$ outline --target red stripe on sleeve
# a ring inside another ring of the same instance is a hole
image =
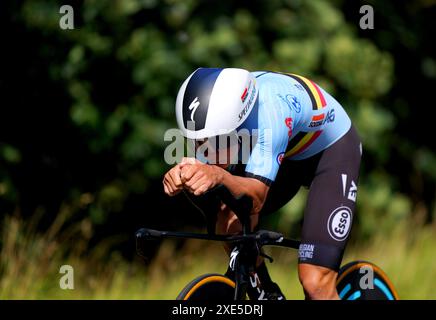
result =
[[[309,80],[312,83],[316,90],[319,96],[321,101],[322,107],[325,107],[326,103],[325,99],[319,88],[313,81]]]
[[[300,153],[307,149],[319,136],[322,132],[322,130],[321,130],[319,131],[318,131],[311,137],[309,141],[306,142],[296,153],[292,154],[292,156],[296,156],[295,155]]]

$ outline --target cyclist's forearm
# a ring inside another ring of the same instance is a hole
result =
[[[233,175],[226,171],[222,176],[221,183],[225,185],[235,196],[240,196],[238,195],[244,194],[250,197],[253,201],[253,213],[259,213],[265,201],[267,193],[269,188],[261,182],[253,178],[243,177]]]

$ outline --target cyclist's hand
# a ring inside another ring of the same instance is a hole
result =
[[[165,175],[163,181],[164,190],[167,195],[172,196],[177,195],[183,188],[183,184],[180,177],[181,173],[181,166],[182,165],[178,164],[177,165],[170,169]]]
[[[197,160],[193,159],[185,158],[180,165],[181,167],[181,179],[184,186],[187,190],[197,196],[202,194],[211,189],[222,182],[223,175],[224,170],[214,165],[205,164]]]

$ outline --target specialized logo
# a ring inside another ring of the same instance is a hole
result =
[[[256,89],[255,87],[251,85],[251,81],[247,91],[246,96],[248,96],[248,91],[249,93],[252,86],[252,88],[248,102],[243,109],[239,114],[238,118],[238,122],[242,120],[245,115],[252,105],[253,103],[253,101],[256,95]],[[243,98],[246,99],[246,98],[247,97]],[[242,100],[242,95],[241,98]]]
[[[244,108],[240,113],[238,117],[238,122],[242,120],[242,119],[245,115],[249,109],[250,105],[251,104],[247,104]]]
[[[197,109],[200,105],[200,103],[198,97],[196,97],[191,103],[188,108],[190,111],[191,109],[191,116],[190,114],[191,121],[194,121],[194,115]]]
[[[331,109],[327,114],[327,115],[324,114],[316,115],[312,117],[312,121],[310,122],[309,127],[316,127],[326,124],[324,123],[329,123],[334,121],[335,120],[335,116],[334,109]]]
[[[332,238],[338,241],[342,241],[346,239],[348,235],[351,228],[352,216],[351,209],[345,206],[340,207],[335,209],[330,215],[327,224],[328,232]]]
[[[236,258],[239,253],[239,251],[237,247],[235,247],[230,254],[230,257],[229,266],[233,271],[235,270],[235,266]]]

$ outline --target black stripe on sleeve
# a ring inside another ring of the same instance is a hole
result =
[[[312,109],[314,110],[318,110],[315,97],[314,96],[312,92],[305,82],[300,78],[296,76],[290,74],[284,73],[278,73],[290,77],[297,81],[300,85],[302,85],[305,90],[309,96],[310,99],[312,104]]]
[[[307,133],[308,132],[299,132],[297,135],[290,140],[287,146],[286,151],[287,152],[289,151],[299,143],[304,137]]]

